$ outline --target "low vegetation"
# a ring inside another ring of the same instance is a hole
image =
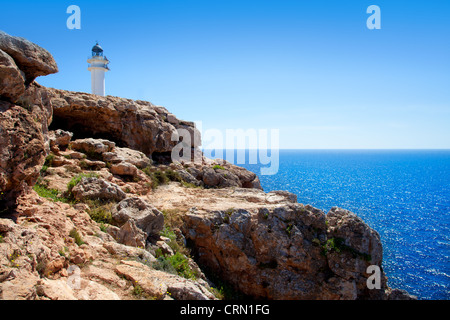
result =
[[[176,274],[185,278],[195,280],[197,277],[196,272],[193,271],[189,264],[189,258],[180,252],[176,252],[176,253],[172,255],[162,254],[161,250],[157,250],[157,261],[153,263],[153,268],[159,270],[174,274]]]
[[[153,268],[181,276],[185,278],[195,280],[199,275],[191,267],[189,263],[189,257],[190,251],[177,237],[176,233],[174,230],[179,228],[183,224],[181,216],[177,210],[162,210],[165,220],[165,225],[163,229],[160,233],[160,235],[169,239],[168,244],[174,253],[173,255],[163,254],[161,249],[157,249],[155,253],[157,260],[152,266]]]
[[[33,186],[33,190],[36,191],[39,196],[49,199],[55,202],[59,202],[68,203],[70,202],[70,199],[69,199],[62,194],[59,190],[55,189],[50,189],[42,180],[38,180],[38,182]]]
[[[340,253],[345,251],[346,252],[350,253],[355,258],[359,258],[365,261],[371,261],[371,256],[370,254],[362,253],[355,249],[345,244],[345,240],[341,238],[331,238],[327,240],[327,241],[322,247],[322,255],[326,255],[333,252]]]
[[[82,238],[81,236],[78,232],[76,228],[74,228],[70,231],[69,236],[72,237],[75,241],[75,243],[79,246],[80,246],[85,243]]]
[[[116,204],[116,202],[105,202],[98,200],[86,200],[85,202],[89,207],[89,214],[92,220],[93,220],[101,225],[101,230],[102,228],[102,224],[104,229],[106,229],[105,224],[111,224],[112,220],[112,215],[111,213],[112,209]]]
[[[178,172],[174,171],[170,169],[164,170],[155,170],[151,167],[147,167],[143,169],[142,170],[146,175],[150,177],[152,181],[151,185],[152,189],[155,189],[162,185],[166,184],[171,181],[179,182],[183,182],[183,180]]]

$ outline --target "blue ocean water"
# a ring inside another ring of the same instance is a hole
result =
[[[404,289],[422,299],[450,299],[450,150],[296,150],[280,150],[278,174],[272,175],[261,175],[260,169],[268,165],[235,163],[258,174],[265,191],[286,190],[297,194],[299,203],[310,204],[327,212],[335,205],[350,210],[359,216],[380,234],[383,245],[384,255],[383,267],[390,287]]]

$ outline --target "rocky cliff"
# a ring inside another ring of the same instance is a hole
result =
[[[368,289],[366,268],[371,265],[382,266],[382,247],[379,235],[354,214],[335,207],[327,214],[310,206],[297,203],[296,196],[285,191],[263,192],[256,174],[224,161],[205,159],[198,148],[200,135],[192,122],[180,120],[166,109],[148,102],[47,88],[35,83],[35,78],[59,71],[51,53],[29,41],[0,32],[0,298],[5,299],[216,299],[225,297],[224,288],[231,288],[235,294],[264,299],[411,299],[407,293],[389,288],[381,267],[380,289]],[[191,136],[190,153],[201,161],[171,162],[172,149],[180,142],[179,129],[185,129]]]

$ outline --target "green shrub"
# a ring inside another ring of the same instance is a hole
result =
[[[166,177],[171,181],[180,182],[182,181],[182,179],[179,173],[170,169],[168,169],[165,173]]]
[[[178,252],[171,256],[165,255],[160,255],[157,259],[153,266],[155,269],[160,270],[181,276],[187,279],[191,279],[195,280],[196,278],[195,272],[190,268],[188,258],[183,254]]]
[[[289,223],[285,230],[288,235],[291,235],[291,231],[292,231],[294,225],[291,223]]]
[[[60,192],[56,189],[50,189],[46,186],[42,184],[38,183],[37,183],[33,186],[33,190],[37,192],[40,197],[42,197],[53,200],[55,202],[61,202],[68,203],[69,199],[60,196]]]
[[[198,188],[202,189],[203,188],[202,186],[198,186],[192,183],[187,182],[183,180],[182,182],[181,180],[181,183],[184,187],[189,188]]]
[[[142,170],[147,176],[151,177],[152,175],[152,167],[148,166],[142,169]]]
[[[73,238],[74,238],[75,242],[78,246],[80,246],[85,243],[84,242],[81,237],[81,236],[76,229],[77,228],[74,228],[70,231],[69,236]]]
[[[138,297],[141,297],[143,295],[144,291],[140,285],[136,283],[134,283],[133,294],[134,295]]]
[[[104,203],[100,201],[96,200],[88,200],[86,203],[90,206],[89,214],[91,218],[91,219],[98,223],[105,224],[111,224],[112,219],[111,210],[115,203],[114,202],[110,202]]]
[[[188,250],[187,249],[182,247],[177,241],[177,239],[176,235],[173,230],[169,229],[171,228],[167,226],[166,225],[160,233],[161,236],[171,239],[170,240],[168,244],[171,249],[175,252],[180,252],[187,253]]]
[[[51,167],[53,163],[55,156],[54,154],[50,153],[45,159],[44,166],[49,167]]]
[[[342,238],[331,238],[327,240],[327,241],[322,247],[322,254],[326,256],[326,254],[333,252],[340,253],[344,251],[349,253],[355,258],[359,258],[365,261],[370,262],[371,260],[371,255],[369,254],[363,253],[345,244],[345,240]]]
[[[167,171],[158,170],[152,171],[153,167],[149,166],[141,170],[146,174],[146,175],[150,177],[152,181],[152,186],[151,184],[152,189],[156,189],[158,186],[166,184],[170,181],[181,182],[183,182],[181,175],[177,172],[170,169],[165,170]]]
[[[153,179],[157,181],[159,185],[161,185],[165,184],[169,182],[169,178],[166,176],[165,172],[158,170],[153,173]]]
[[[108,225],[104,224],[106,223],[100,222],[100,226],[99,226],[101,231],[105,233],[107,233]]]
[[[223,167],[219,165],[215,165],[214,164],[213,169],[218,169],[225,170],[224,167]]]
[[[162,255],[157,258],[157,259],[153,264],[153,266],[152,266],[154,269],[177,275],[177,271],[176,270],[172,265],[168,259],[163,255]]]

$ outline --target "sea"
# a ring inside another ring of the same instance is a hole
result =
[[[383,247],[383,269],[388,279],[388,285],[393,288],[403,289],[423,300],[448,300],[450,296],[450,150],[280,150],[271,154],[273,163],[271,175],[262,174],[261,169],[270,167],[267,157],[258,157],[258,161],[250,160],[250,154],[256,155],[258,150],[246,151],[245,162],[237,156],[243,150],[234,150],[234,159],[228,156],[227,160],[258,174],[265,192],[276,190],[287,190],[297,195],[299,203],[309,204],[326,212],[335,206],[347,209],[356,214],[380,234]]]

